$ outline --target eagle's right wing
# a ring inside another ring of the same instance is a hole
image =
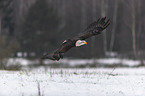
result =
[[[96,21],[95,21],[88,26],[84,31],[77,36],[72,39],[75,40],[84,40],[92,36],[94,36],[100,34],[101,32],[102,31],[108,27],[110,25],[109,20],[109,19],[106,21],[105,22],[106,17],[99,19]]]

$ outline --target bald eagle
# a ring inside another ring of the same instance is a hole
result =
[[[83,32],[79,34],[75,37],[70,39],[64,40],[64,41],[60,47],[54,52],[51,54],[44,54],[46,55],[42,56],[42,59],[47,59],[60,61],[58,60],[63,59],[64,53],[68,51],[70,49],[74,47],[78,47],[84,45],[85,45],[88,43],[84,40],[92,36],[98,35],[99,34],[110,25],[109,20],[109,18],[106,22],[105,19],[106,21],[106,17],[103,18],[100,18],[96,21],[95,21],[88,26]]]

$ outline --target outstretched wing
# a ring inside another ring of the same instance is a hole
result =
[[[54,52],[54,54],[59,53],[64,53],[70,49],[75,46],[75,41],[73,39],[73,41],[70,39],[66,40],[65,40],[61,46]]]
[[[46,59],[57,60],[57,61],[61,58],[63,58],[64,53],[68,51],[70,49],[75,46],[75,41],[70,39],[66,40],[65,40],[61,46],[55,51],[51,54],[47,54],[42,57],[42,59]]]
[[[105,19],[106,21],[106,17],[99,19],[96,21],[95,21],[88,26],[84,31],[72,39],[75,40],[83,40],[95,35],[98,35],[99,34],[110,25],[109,20],[109,18],[106,22]]]

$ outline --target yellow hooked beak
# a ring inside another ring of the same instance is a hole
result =
[[[83,43],[87,45],[87,42],[86,41]]]

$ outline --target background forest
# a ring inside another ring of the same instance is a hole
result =
[[[145,25],[145,0],[0,0],[0,96],[145,96]],[[64,40],[74,37],[81,32],[90,24],[96,20],[106,16],[110,21],[110,25],[100,35],[87,39],[87,45],[77,48],[73,48],[64,54],[64,58],[58,61],[53,61],[48,59],[44,60],[40,59],[42,55],[47,52],[50,53],[56,50],[61,45]]]
[[[20,55],[16,53],[23,52],[22,56],[27,57],[33,57],[38,58],[47,52],[51,52],[58,48],[62,42],[66,39],[76,36],[79,32],[83,31],[90,23],[99,18],[105,16],[110,19],[111,24],[101,35],[88,39],[88,45],[84,47],[75,48],[66,53],[66,57],[81,58],[97,58],[110,56],[114,55],[115,56],[126,58],[143,59],[145,55],[145,43],[144,45],[145,37],[145,10],[144,6],[145,2],[144,0],[0,0],[0,59],[11,56],[9,57]]]

